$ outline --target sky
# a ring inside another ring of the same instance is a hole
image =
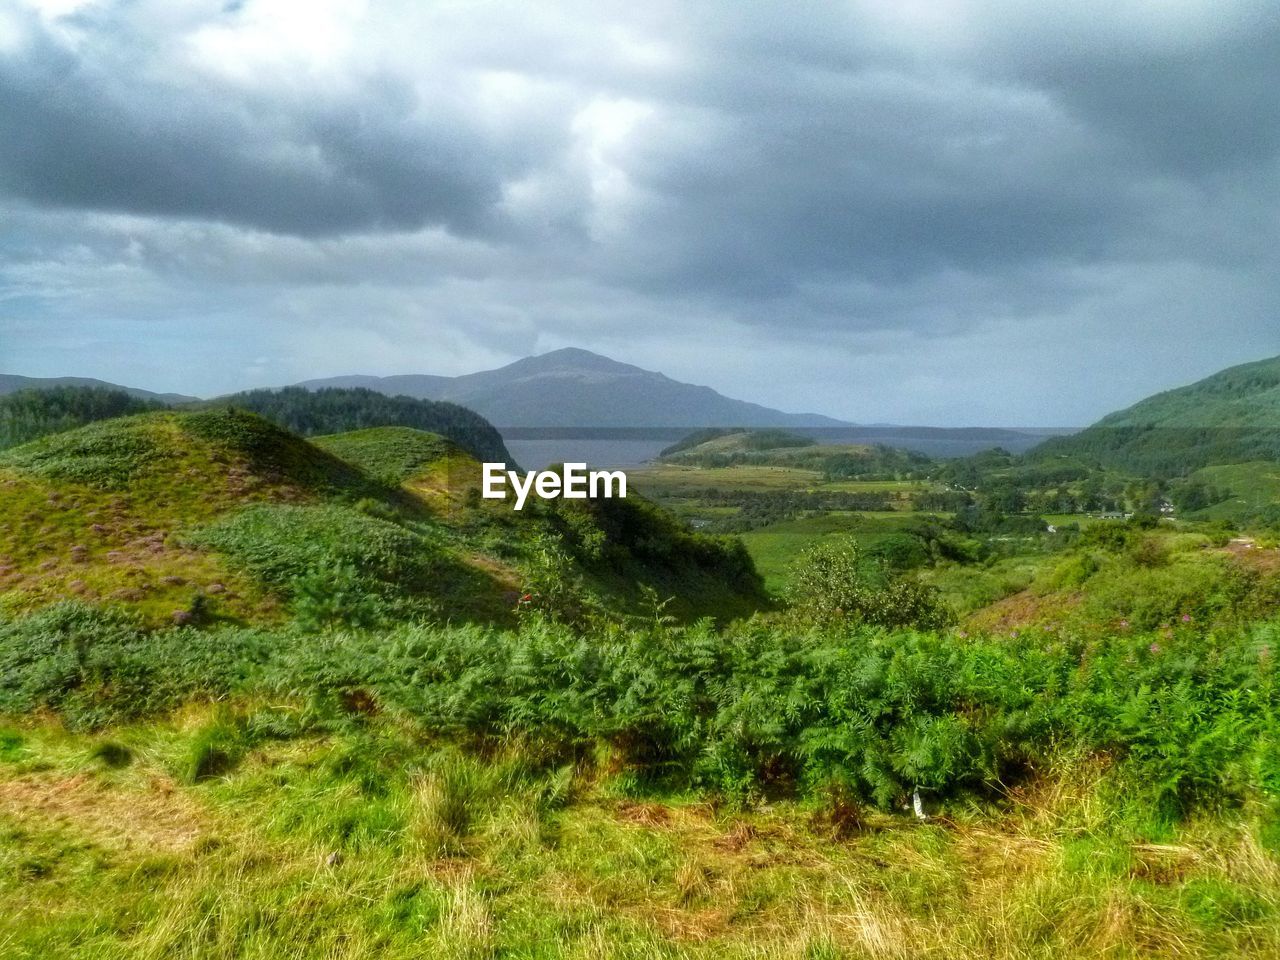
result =
[[[579,346],[754,402],[863,422],[1077,426],[1159,390],[1280,351],[1280,18],[1273,0],[756,2],[399,0],[0,0],[0,373],[74,375],[202,396],[340,374],[467,373],[565,346]]]

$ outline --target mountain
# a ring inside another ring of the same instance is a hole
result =
[[[0,396],[27,389],[47,389],[63,387],[89,387],[119,391],[140,399],[156,401],[167,404],[178,404],[192,402],[199,398],[173,393],[157,393],[137,388],[119,385],[92,378],[72,377],[36,378],[13,375],[0,374]]]
[[[455,377],[412,375],[383,377],[349,376],[307,381],[299,385],[311,389],[330,387],[362,387],[389,394],[448,401],[470,408],[500,427],[704,427],[708,426],[799,427],[846,426],[844,422],[816,414],[787,413],[725,396],[708,387],[689,384],[581,349],[567,348],[514,362],[502,368]]]
[[[1280,460],[1280,356],[1230,368],[1190,385],[1159,393],[1123,410],[1108,415],[1084,431],[1068,437],[1053,438],[1030,451],[1029,458],[1070,457],[1144,475],[1183,475],[1209,465]]]

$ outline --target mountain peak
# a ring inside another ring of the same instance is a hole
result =
[[[500,369],[513,372],[560,372],[568,370],[598,373],[603,372],[614,373],[641,372],[639,368],[581,348],[573,347],[565,347],[518,360]]]
[[[454,402],[478,412],[500,427],[664,427],[750,426],[769,427],[798,426],[840,426],[842,422],[812,414],[791,414],[723,396],[709,387],[690,384],[580,348],[568,347],[521,359],[500,368],[450,378],[411,375],[386,378],[340,378],[304,383],[306,387],[359,385],[380,391]]]

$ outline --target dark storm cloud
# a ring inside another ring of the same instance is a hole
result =
[[[1091,128],[1101,142],[1114,137],[1113,148],[1147,170],[1193,180],[1273,165],[1280,147],[1280,18],[1273,3],[1225,3],[1201,22],[1177,31],[1162,31],[1153,9],[1146,27],[1108,36],[1108,24],[1103,17],[1087,33],[1054,37],[1052,19],[1037,32],[1033,22],[1021,40],[1007,37],[994,49],[988,71],[1048,91]]]
[[[111,22],[85,19],[96,41],[81,50],[68,49],[35,27],[33,41],[17,55],[0,58],[0,188],[29,202],[57,207],[215,220],[283,233],[318,235],[371,230],[406,230],[437,223],[465,235],[493,228],[504,180],[520,175],[546,143],[528,138],[518,146],[485,135],[447,105],[424,105],[405,79],[385,74],[362,78],[356,88],[337,96],[200,86],[181,77],[147,77],[147,46],[110,33]]]
[[[1033,263],[1216,258],[1262,253],[1252,221],[1259,208],[1277,213],[1277,158],[1280,154],[1280,18],[1243,12],[1216,31],[1192,23],[1161,44],[1144,45],[1141,34],[1111,37],[1105,15],[1091,35],[1062,36],[1052,12],[1040,11],[1039,23],[1022,22],[1016,36],[996,18],[991,34],[923,58],[919,49],[861,51],[856,44],[833,48],[830,36],[739,39],[750,55],[711,66],[697,103],[706,118],[700,137],[650,137],[638,175],[655,199],[646,211],[655,241],[651,257],[630,264],[642,278],[674,286],[709,284],[750,297],[791,295],[799,284],[855,275],[889,285],[945,269],[1004,274]],[[1225,215],[1242,229],[1205,233],[1210,221]]]

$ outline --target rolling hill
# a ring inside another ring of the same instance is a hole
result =
[[[567,348],[520,360],[499,369],[454,377],[408,375],[384,377],[348,376],[302,382],[301,386],[313,389],[328,387],[362,387],[388,394],[454,402],[476,411],[500,427],[634,427],[777,426],[806,427],[845,426],[844,422],[816,414],[792,414],[724,396],[709,387],[692,385],[581,349]]]
[[[324,388],[312,391],[298,386],[275,390],[253,390],[220,398],[203,405],[208,408],[232,407],[253,412],[294,433],[308,437],[381,427],[400,427],[439,434],[460,446],[481,461],[515,463],[498,431],[482,416],[455,403],[387,395],[365,388]]]
[[[161,410],[97,422],[50,435],[0,453],[0,618],[55,607],[65,600],[130,613],[149,625],[274,624],[292,619],[311,628],[417,621],[511,622],[520,595],[561,615],[626,612],[645,602],[644,589],[683,593],[673,611],[690,617],[751,612],[763,599],[758,578],[740,545],[689,533],[673,518],[637,496],[624,501],[551,501],[517,514],[505,503],[479,499],[480,464],[465,450],[443,437],[403,427],[372,428],[309,441],[243,409],[213,408],[194,412]]]
[[[1191,385],[1159,393],[1123,410],[1110,414],[1080,433],[1048,440],[1029,453],[1029,459],[1072,458],[1140,475],[1181,476],[1211,465],[1280,460],[1280,356],[1230,368]]]
[[[37,378],[6,374],[0,374],[0,396],[24,390],[36,389],[41,390],[66,387],[87,387],[122,392],[139,399],[156,401],[173,405],[194,402],[199,398],[173,393],[157,393],[134,387],[123,386],[92,378],[72,377]]]
[[[888,478],[910,475],[927,467],[932,461],[924,454],[877,444],[834,443],[820,444],[811,437],[776,429],[760,430],[708,429],[696,432],[662,451],[660,458],[663,463],[716,468],[741,465],[787,467],[819,471],[831,478],[875,477]]]

